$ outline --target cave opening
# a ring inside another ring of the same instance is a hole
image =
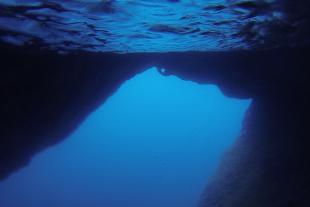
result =
[[[188,81],[181,80],[174,76],[164,76],[155,68],[151,68],[127,81],[103,104],[97,109],[64,141],[37,154],[28,166],[13,174],[5,180],[0,182],[0,203],[6,207],[21,206],[30,206],[34,207],[45,206],[49,207],[86,206],[99,206],[120,207],[124,206],[149,207],[169,207],[173,206],[184,207],[193,207],[197,205],[204,187],[216,169],[223,155],[239,136],[244,115],[251,101],[225,97],[216,85],[203,85]]]

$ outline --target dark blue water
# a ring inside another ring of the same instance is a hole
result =
[[[283,0],[69,0],[0,0],[0,7],[0,35],[0,42],[5,42],[17,45],[35,45],[39,43],[45,43],[37,46],[61,52],[67,52],[77,50],[93,51],[97,52],[104,51],[109,51],[125,53],[129,52],[206,51],[224,51],[234,49],[247,49],[270,45],[266,48],[278,47],[280,45],[287,45],[288,39],[293,41],[289,44],[295,45],[306,42],[297,39],[294,32],[289,32],[293,23],[294,26],[308,23],[299,20],[309,13],[306,7],[298,6],[292,10],[300,12],[300,17],[298,22],[290,22],[285,13],[287,9],[283,8]],[[298,0],[296,6],[304,1]],[[295,2],[289,6],[295,6]]]
[[[250,101],[233,99],[225,97],[215,85],[201,85],[176,78],[162,76],[153,68],[124,83],[120,89],[105,103],[88,117],[74,133],[63,142],[42,152],[34,157],[30,164],[4,181],[0,183],[0,207],[126,207],[194,207],[199,202],[199,197],[209,178],[215,171],[223,154],[235,140],[240,132],[242,120]]]

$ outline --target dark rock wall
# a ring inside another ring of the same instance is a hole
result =
[[[219,168],[207,186],[203,195],[201,206],[212,207],[293,207],[308,207],[310,203],[310,153],[309,148],[310,142],[309,123],[310,111],[309,107],[310,103],[310,99],[308,87],[296,89],[294,85],[287,84],[287,88],[293,87],[296,91],[280,91],[276,94],[269,96],[255,98],[247,113],[242,132],[240,137],[233,147],[224,156]]]
[[[130,78],[148,67],[144,62],[148,58],[142,56],[138,62],[136,55],[119,55],[107,54],[99,56],[95,54],[83,54],[61,55],[40,51],[2,46],[0,50],[1,63],[0,82],[0,160],[0,179],[4,178],[15,170],[27,164],[32,156],[39,151],[60,141],[70,134],[83,120],[88,115],[99,105],[103,103],[124,81]]]
[[[239,206],[252,207],[305,207],[310,205],[310,169],[309,132],[308,128],[310,111],[308,107],[310,103],[309,97],[297,95],[297,96],[284,97],[278,96],[267,99],[256,99],[247,113],[247,117],[244,122],[244,128],[240,138],[230,151],[226,153],[218,171],[211,180],[204,193],[201,206],[216,207],[235,207]]]

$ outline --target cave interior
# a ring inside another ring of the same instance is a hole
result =
[[[74,36],[70,41],[63,39],[60,44],[54,42],[37,29],[28,34],[26,25],[7,22],[8,18],[20,18],[20,15],[32,21],[41,21],[51,23],[49,30],[55,30],[54,19],[44,13],[52,11],[65,12],[92,12],[97,15],[111,15],[127,12],[119,9],[121,1],[106,1],[99,7],[95,2],[80,8],[80,1],[69,11],[67,3],[62,4],[57,1],[25,5],[21,4],[13,5],[10,0],[0,4],[0,34],[1,38],[0,53],[1,60],[0,83],[1,104],[0,111],[0,179],[4,179],[17,170],[27,165],[35,154],[48,147],[59,143],[75,130],[84,119],[118,89],[123,82],[155,65],[162,75],[171,75],[202,84],[216,84],[226,96],[253,100],[243,122],[242,133],[225,157],[212,180],[207,185],[202,197],[201,205],[211,207],[233,207],[237,206],[252,207],[308,207],[310,203],[310,193],[309,132],[308,128],[310,112],[309,107],[310,102],[309,73],[309,1],[228,1],[230,5],[220,4],[204,6],[202,10],[211,12],[211,19],[222,12],[229,16],[236,9],[246,17],[239,33],[228,33],[226,38],[217,34],[228,32],[219,26],[216,36],[210,32],[212,37],[200,37],[193,42],[189,41],[192,34],[196,32],[194,24],[191,29],[157,24],[147,27],[149,31],[162,35],[144,44],[136,40],[125,48],[119,47],[131,38],[145,38],[146,32],[142,32],[133,37],[129,35],[133,32],[132,24],[127,25],[122,19],[122,13],[117,17],[120,25],[109,28],[111,32],[115,32],[119,35],[109,37],[106,30],[101,36],[111,41],[100,47],[92,45],[93,38],[100,38],[89,35],[85,43]],[[272,13],[275,19],[282,15],[270,11],[283,9],[286,20],[257,21],[254,25],[251,18]],[[196,49],[203,41],[211,42],[204,50]],[[177,6],[181,1],[165,1],[165,4]],[[173,44],[171,34],[182,37]],[[127,27],[126,33],[116,30],[121,26]],[[91,23],[87,28],[98,32]],[[113,46],[121,51],[110,51]],[[228,22],[218,22],[214,25],[220,25]],[[230,21],[237,21],[234,15]],[[136,18],[132,23],[139,24]],[[263,28],[261,33],[256,28]],[[221,50],[214,50],[222,45]],[[207,24],[205,30],[210,29]],[[55,36],[60,39],[61,34]]]

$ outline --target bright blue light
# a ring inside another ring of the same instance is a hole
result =
[[[85,121],[70,137],[60,144],[46,150],[35,157],[29,166],[19,171],[0,184],[0,203],[5,207],[27,206],[32,207],[64,207],[73,206],[77,207],[94,206],[119,207],[127,206],[142,207],[194,207],[196,204],[209,176],[215,171],[221,157],[239,134],[244,113],[251,101],[245,100],[229,99],[222,94],[216,86],[210,85],[200,85],[192,82],[184,81],[172,76],[162,76],[153,68],[139,75],[128,81],[104,104],[89,116]]]

